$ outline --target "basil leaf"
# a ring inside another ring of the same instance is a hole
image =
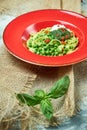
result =
[[[44,99],[46,94],[45,93],[43,90],[36,90],[34,96],[36,99],[40,100]]]
[[[20,94],[17,94],[16,96],[19,101],[24,104],[27,104],[28,106],[32,106],[36,105],[40,103],[41,102],[34,97],[24,93]]]
[[[54,98],[55,99],[60,97],[64,95],[68,89],[70,82],[69,76],[64,76],[64,77],[57,81],[54,85],[50,90],[50,92],[46,95],[50,98]]]
[[[47,119],[51,119],[53,115],[53,107],[49,99],[44,99],[46,100],[42,100],[40,104],[40,107],[42,112]]]
[[[61,30],[54,30],[50,32],[53,38],[56,39],[60,40],[62,35],[62,34]],[[58,33],[58,37],[57,35]]]
[[[70,37],[71,34],[69,30],[68,32],[68,30],[64,28],[59,28],[61,29],[54,30],[50,32],[50,34],[55,40],[55,38],[59,40],[61,40],[62,36],[64,36],[64,40],[66,40],[66,38],[67,34],[70,38],[71,36]]]

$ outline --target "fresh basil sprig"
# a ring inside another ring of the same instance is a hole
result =
[[[57,81],[49,91],[48,93],[44,92],[44,90],[36,90],[33,96],[23,93],[21,94],[16,94],[17,99],[21,102],[21,103],[26,104],[29,106],[34,106],[40,104],[40,108],[42,112],[45,116],[46,118],[50,120],[52,118],[53,114],[53,106],[51,102],[51,99],[56,99],[62,96],[67,92],[70,82],[69,76],[64,76],[64,77]]]

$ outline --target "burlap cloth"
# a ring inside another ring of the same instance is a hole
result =
[[[24,126],[25,128],[28,127],[29,125],[29,129],[33,127],[31,126],[35,126],[35,127],[40,124],[45,125],[43,126],[55,125],[59,124],[63,119],[64,122],[65,118],[70,117],[74,114],[75,110],[74,90],[74,83],[73,70],[72,66],[64,67],[52,68],[35,66],[27,63],[25,63],[17,59],[8,53],[5,47],[3,46],[2,45],[0,52],[0,114],[1,128],[5,130],[5,125],[7,130],[7,128],[7,124],[11,124],[15,121],[19,120],[23,120],[22,126],[24,130]],[[53,84],[53,83],[64,75],[69,75],[70,79],[70,85],[67,94],[63,97],[57,100],[54,100],[53,103],[55,111],[54,116],[54,121],[50,122],[46,120],[42,114],[40,113],[39,108],[32,108],[25,106],[27,105],[22,106],[20,105],[15,96],[15,93],[19,93],[23,92],[31,94],[36,89],[42,88],[46,90],[50,90],[49,89]],[[23,127],[23,125],[24,121],[26,123],[26,127],[25,127],[25,123]],[[9,125],[8,125],[9,128],[11,126]]]

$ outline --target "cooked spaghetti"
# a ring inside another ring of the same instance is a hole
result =
[[[77,48],[78,44],[78,37],[75,36],[74,32],[67,28],[63,25],[55,25],[52,27],[48,27],[44,29],[43,29],[38,32],[34,34],[31,34],[29,39],[27,41],[27,48],[32,52],[40,55],[47,56],[60,56],[71,53]]]

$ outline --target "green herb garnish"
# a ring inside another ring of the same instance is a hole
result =
[[[51,99],[56,99],[62,96],[67,92],[70,82],[69,76],[64,76],[64,77],[57,81],[49,91],[48,93],[44,92],[44,90],[36,90],[33,96],[23,93],[21,94],[16,94],[17,99],[21,102],[21,103],[26,104],[29,106],[34,106],[40,104],[40,108],[45,117],[50,120],[52,118],[53,114],[53,106],[51,102]]]
[[[61,41],[65,41],[67,39],[71,38],[73,36],[72,32],[69,31],[65,28],[59,28],[61,29],[54,30],[50,32],[50,36],[51,34],[53,38],[56,39],[60,40]]]

